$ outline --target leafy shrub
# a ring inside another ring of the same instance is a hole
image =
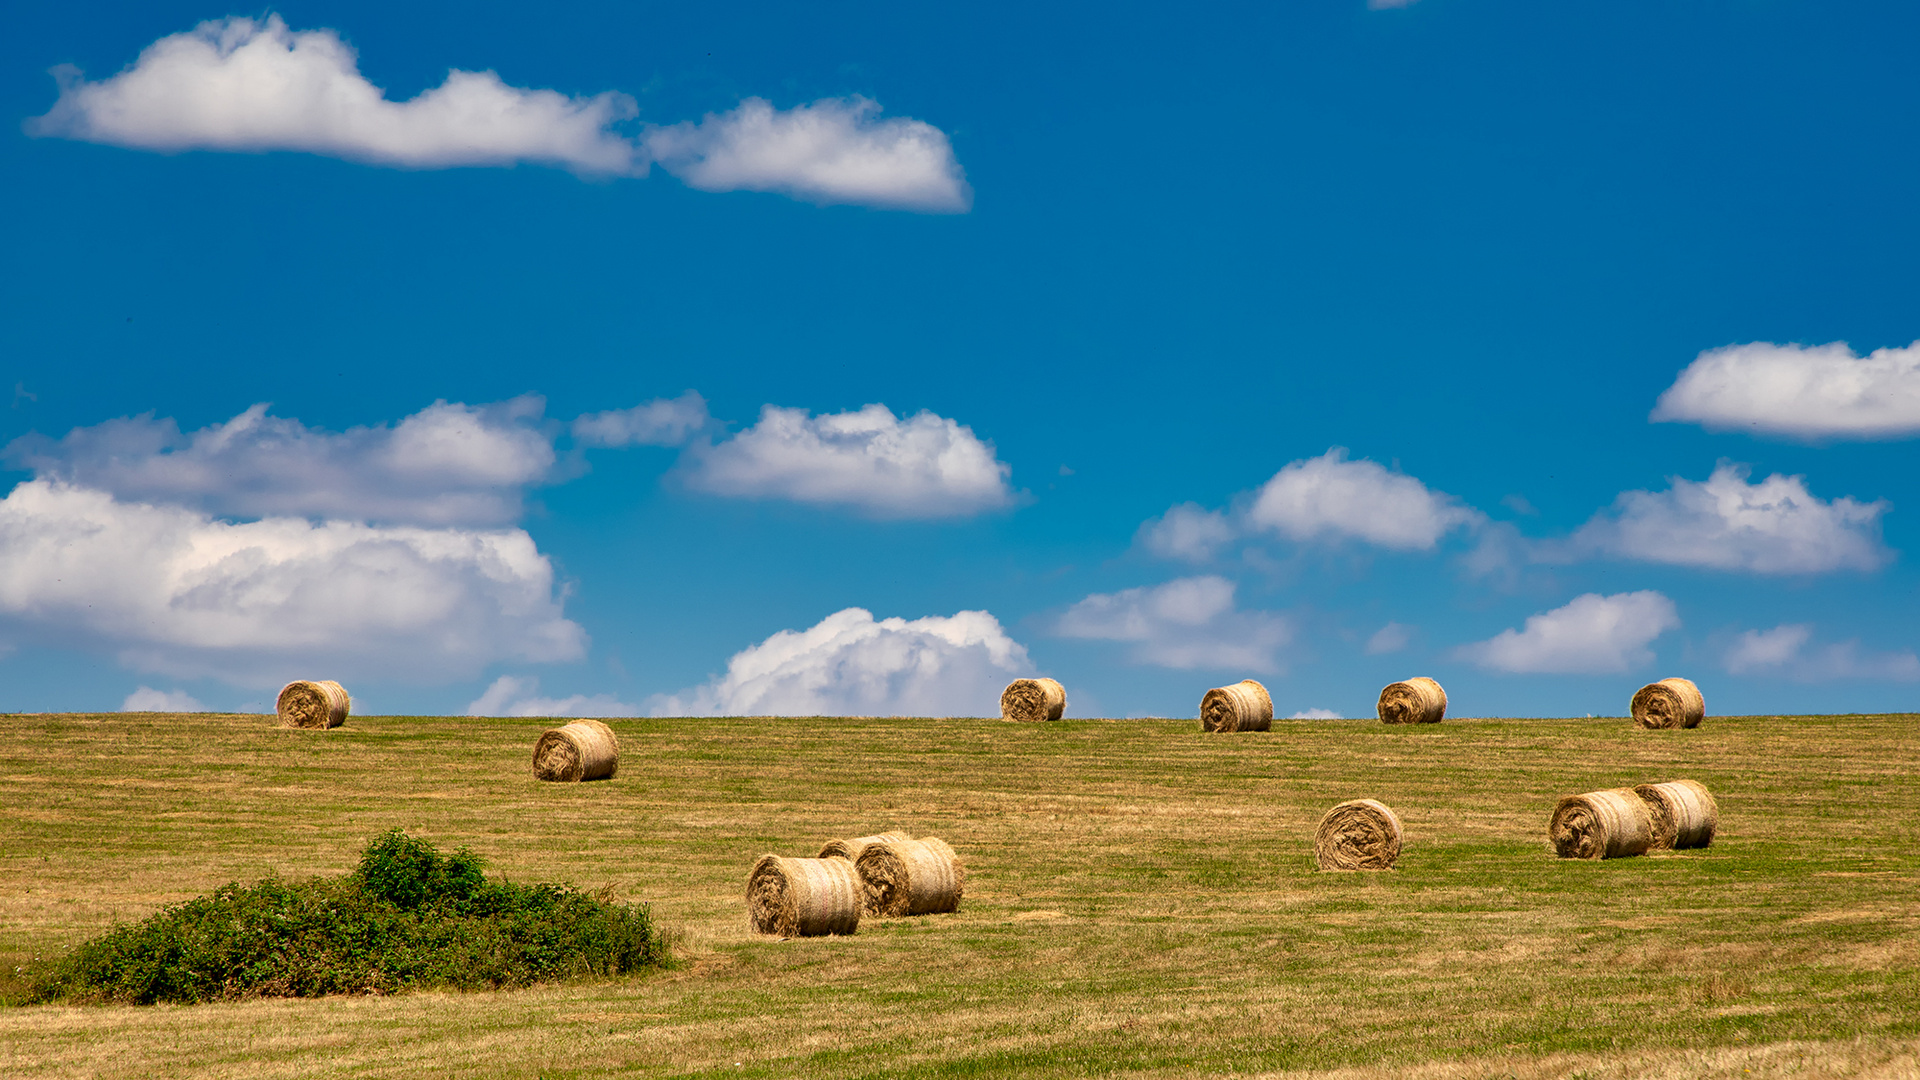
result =
[[[311,996],[339,993],[389,993],[416,987],[502,988],[560,979],[616,975],[665,965],[670,957],[645,905],[622,904],[561,884],[520,885],[484,879],[481,860],[466,849],[443,858],[430,843],[395,829],[376,838],[364,851],[359,869],[349,877],[288,882],[273,876],[251,884],[234,883],[93,939],[35,975],[33,999],[141,1003],[227,1000],[255,996]]]

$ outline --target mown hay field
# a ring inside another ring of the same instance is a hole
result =
[[[651,902],[682,963],[667,973],[514,992],[255,1001],[193,1007],[0,1007],[0,1076],[1046,1076],[1203,1074],[1368,1077],[1916,1076],[1920,1054],[1920,716],[1710,717],[1699,730],[1645,731],[1625,719],[1473,720],[1398,727],[1367,721],[1276,721],[1271,732],[1209,736],[1192,720],[1070,720],[1048,724],[926,719],[621,719],[618,779],[588,784],[541,784],[530,771],[543,720],[356,716],[334,731],[281,730],[267,716],[135,715],[0,716],[0,996],[18,1000],[14,968],[233,879],[347,873],[372,835],[398,825],[449,850],[466,844],[514,881],[561,880]],[[863,922],[856,937],[777,941],[748,931],[743,883],[759,854],[813,855],[826,840],[897,829],[947,839],[966,861],[966,896],[957,914]],[[1719,802],[1720,828],[1711,848],[1594,862],[1553,859],[1545,825],[1561,795],[1682,778],[1705,782]],[[1333,804],[1364,796],[1392,806],[1406,829],[1397,869],[1374,874],[1315,871],[1314,827]]]

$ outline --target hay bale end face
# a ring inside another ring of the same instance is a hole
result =
[[[1207,690],[1200,705],[1200,721],[1203,732],[1269,731],[1271,727],[1273,708],[1269,693],[1261,683],[1248,679],[1236,684]]]
[[[964,890],[965,870],[955,851],[944,841],[933,836],[918,840],[884,841],[867,845],[853,864],[860,880],[867,914],[886,916],[906,916],[957,911]]]
[[[611,728],[600,720],[580,719],[543,733],[533,750],[533,772],[542,781],[573,782],[614,778],[617,770],[618,742]]]
[[[1001,699],[1002,719],[1023,722],[1042,722],[1062,719],[1066,703],[1066,695],[1062,684],[1050,678],[1025,679],[1015,679],[1004,690]]]
[[[857,860],[866,847],[872,844],[884,842],[907,841],[912,839],[906,832],[890,831],[876,835],[849,839],[838,839],[830,841],[820,850],[818,858],[844,858],[851,862]]]
[[[1550,818],[1549,837],[1556,854],[1562,858],[1603,859],[1638,855],[1647,851],[1653,842],[1652,824],[1644,802],[1633,788],[1621,788],[1593,792],[1562,798]]]
[[[1444,717],[1447,705],[1447,695],[1439,683],[1430,677],[1417,677],[1403,681],[1391,683],[1382,690],[1377,703],[1377,713],[1382,722],[1391,724],[1408,723],[1439,723]]]
[[[1401,850],[1403,834],[1400,820],[1391,808],[1373,799],[1361,799],[1341,803],[1328,812],[1319,823],[1315,838],[1316,861],[1321,870],[1382,870],[1392,868]]]
[[[1631,698],[1630,711],[1637,726],[1647,729],[1696,728],[1704,718],[1704,698],[1697,686],[1689,679],[1673,677],[1643,686]]]
[[[1717,802],[1705,786],[1690,779],[1664,783],[1639,785],[1633,789],[1645,804],[1649,817],[1653,849],[1680,849],[1703,848],[1710,846],[1718,825]]]
[[[276,702],[276,713],[283,726],[323,730],[341,726],[349,715],[351,697],[337,681],[299,681],[289,682],[281,691]]]
[[[769,854],[761,857],[751,870],[745,891],[750,923],[756,932],[788,937],[855,934],[862,912],[862,889],[852,863],[843,858],[789,858]]]

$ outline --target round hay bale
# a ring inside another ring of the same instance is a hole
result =
[[[288,727],[323,730],[341,726],[349,715],[350,696],[337,681],[300,681],[289,682],[281,691],[276,702],[276,712],[282,725]]]
[[[1688,679],[1673,677],[1643,686],[1631,697],[1630,712],[1637,726],[1648,729],[1696,728],[1704,717],[1704,698],[1697,686]]]
[[[1403,836],[1401,822],[1391,808],[1373,799],[1345,801],[1331,809],[1321,820],[1315,835],[1315,855],[1320,870],[1382,870],[1392,868],[1401,850]]]
[[[613,778],[617,772],[618,744],[615,734],[607,724],[595,719],[576,719],[559,728],[548,730],[542,734],[533,751],[533,769],[535,777],[544,781],[572,782]]]
[[[859,879],[851,863],[841,858],[789,858],[770,854],[762,856],[751,870],[745,891],[750,923],[756,932],[786,937],[854,934],[862,912],[862,895]]]
[[[1377,713],[1382,722],[1391,724],[1406,723],[1439,723],[1444,717],[1447,704],[1447,695],[1439,683],[1430,677],[1417,677],[1389,684],[1381,691],[1377,704]]]
[[[959,905],[966,881],[964,867],[951,847],[941,839],[929,837],[918,840],[883,841],[866,845],[853,865],[861,882],[866,913],[884,916],[906,916],[955,911]]]
[[[1706,787],[1692,780],[1681,780],[1664,783],[1639,785],[1633,789],[1645,804],[1648,812],[1652,837],[1651,848],[1658,849],[1708,848],[1717,829],[1717,803]]]
[[[1200,721],[1203,732],[1269,731],[1271,726],[1273,711],[1270,695],[1262,683],[1248,679],[1233,685],[1209,689],[1203,697],[1200,708]]]
[[[912,839],[906,832],[890,831],[876,835],[849,839],[838,839],[828,842],[820,851],[818,857],[823,858],[839,857],[855,862],[866,846],[875,843],[893,841],[906,841]]]
[[[1023,679],[1013,680],[1004,690],[1000,700],[1003,720],[1025,722],[1039,722],[1060,720],[1066,705],[1066,696],[1063,685],[1051,678]]]
[[[1652,827],[1645,803],[1632,788],[1621,788],[1586,793],[1561,799],[1551,817],[1549,828],[1550,839],[1557,856],[1564,858],[1602,859],[1640,855],[1652,844]]]

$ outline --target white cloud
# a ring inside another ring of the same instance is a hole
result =
[[[997,715],[999,695],[1010,677],[1031,673],[1026,648],[1011,639],[991,613],[965,610],[950,617],[931,616],[909,621],[897,617],[877,621],[865,609],[846,608],[804,631],[781,631],[730,658],[726,674],[696,688],[653,700],[653,715],[875,715],[972,716]]]
[[[714,446],[689,450],[687,482],[691,488],[721,495],[783,498],[806,503],[850,506],[881,518],[961,517],[1012,505],[1014,497],[1006,482],[1011,468],[996,459],[992,445],[977,438],[970,428],[925,411],[902,421],[883,405],[871,404],[857,411],[811,417],[805,410],[764,406],[758,424]]]
[[[129,666],[181,676],[213,675],[244,685],[266,685],[292,677],[386,677],[422,681],[467,676],[493,661],[569,661],[584,654],[585,632],[562,615],[550,564],[523,530],[438,530],[273,518],[234,525],[185,508],[120,501],[103,492],[47,480],[20,483],[0,504],[0,635],[14,629],[40,640],[67,638],[114,647]]]
[[[303,151],[382,165],[417,168],[511,165],[522,161],[555,164],[593,175],[645,171],[634,143],[609,129],[638,112],[632,97],[611,91],[584,98],[508,86],[493,72],[450,71],[444,84],[406,102],[392,102],[358,72],[356,53],[332,30],[292,32],[276,14],[263,21],[239,17],[202,23],[195,30],[162,38],[144,50],[133,66],[108,79],[87,83],[76,68],[55,69],[61,96],[49,113],[29,123],[28,132],[151,150]]]
[[[1342,719],[1342,715],[1335,711],[1321,708],[1312,708],[1306,710],[1298,711],[1291,715],[1289,719],[1306,719],[1310,720],[1327,719]]]
[[[1368,0],[1367,6],[1371,10],[1383,10],[1398,9],[1412,6],[1418,0]]]
[[[470,716],[515,717],[630,717],[639,715],[639,710],[608,695],[573,695],[563,698],[537,697],[540,680],[536,677],[503,676],[499,677],[475,700],[468,705],[465,713]]]
[[[1920,680],[1920,656],[1912,650],[1880,653],[1864,652],[1857,640],[1832,644],[1810,650],[1806,648],[1812,638],[1812,627],[1807,624],[1782,624],[1770,630],[1747,630],[1740,634],[1722,656],[1725,669],[1734,675],[1775,674],[1806,682],[1842,679],[1887,679],[1901,681]]]
[[[1524,673],[1594,673],[1623,672],[1652,660],[1652,652],[1645,647],[1661,634],[1681,625],[1674,603],[1658,591],[1640,591],[1603,596],[1593,593],[1581,595],[1563,607],[1528,617],[1523,630],[1508,629],[1491,639],[1457,649],[1459,656],[1491,670]]]
[[[1482,516],[1445,493],[1432,491],[1415,478],[1389,469],[1369,460],[1347,461],[1345,448],[1335,447],[1320,457],[1293,462],[1284,467],[1259,490],[1246,516],[1253,526],[1270,529],[1296,541],[1353,537],[1383,547],[1405,550],[1431,550],[1449,530],[1478,521]]]
[[[1890,506],[1883,500],[1865,504],[1843,496],[1826,503],[1810,494],[1803,477],[1774,474],[1759,483],[1747,483],[1748,468],[1723,461],[1704,483],[1674,477],[1665,492],[1631,491],[1620,494],[1611,510],[1600,513],[1574,533],[1569,544],[1543,547],[1540,556],[1548,562],[1593,553],[1667,564],[1770,574],[1815,573],[1846,569],[1873,570],[1893,557],[1880,541],[1879,518]]]
[[[1412,628],[1396,622],[1390,621],[1369,637],[1364,650],[1367,655],[1380,655],[1399,651],[1407,647],[1411,640]]]
[[[1756,342],[1703,351],[1659,398],[1650,417],[1651,421],[1693,422],[1714,430],[1740,430],[1803,438],[1885,438],[1920,434],[1920,341],[1903,348],[1882,348],[1860,358],[1844,341],[1809,347]]]
[[[780,112],[762,98],[748,98],[730,112],[646,132],[644,149],[657,164],[690,186],[707,191],[745,190],[775,192],[818,203],[847,203],[935,212],[965,212],[973,197],[944,132],[922,121],[902,117],[879,119],[880,105],[857,95],[846,99],[827,98]]]
[[[1140,527],[1138,539],[1151,553],[1164,558],[1175,558],[1197,563],[1209,561],[1220,547],[1231,542],[1238,536],[1239,528],[1224,512],[1207,510],[1195,503],[1187,502],[1172,507],[1162,517],[1149,520]]]
[[[168,692],[141,685],[123,701],[120,712],[158,712],[183,713],[207,711],[203,704],[186,692],[177,690]]]
[[[1293,628],[1285,617],[1265,612],[1237,610],[1234,602],[1235,584],[1215,575],[1176,579],[1158,586],[1136,588],[1110,594],[1092,594],[1072,606],[1055,621],[1054,632],[1062,637],[1131,642],[1130,657],[1137,662],[1178,669],[1245,669],[1264,674],[1280,670],[1279,651],[1293,640]]]
[[[392,425],[363,426],[335,434],[267,413],[268,404],[256,404],[231,420],[183,435],[174,419],[156,420],[151,413],[74,429],[58,442],[35,434],[16,439],[0,455],[9,465],[33,469],[38,477],[106,491],[124,500],[177,502],[216,514],[250,517],[285,515],[441,525],[503,524],[520,518],[524,488],[547,479],[556,461],[550,436],[540,425],[543,399],[530,395],[497,404],[478,407],[440,401]]]
[[[632,408],[582,415],[571,423],[573,438],[583,446],[618,447],[645,445],[675,447],[684,445],[711,422],[705,400],[696,392],[690,390],[673,399],[657,399]]]

